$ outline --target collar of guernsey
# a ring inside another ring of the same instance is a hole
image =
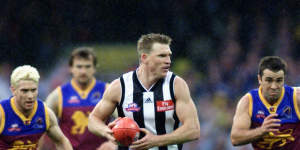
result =
[[[92,82],[89,84],[87,89],[83,90],[82,91],[76,83],[74,79],[71,80],[70,83],[72,87],[76,92],[81,99],[85,99],[87,98],[89,94],[93,89],[96,85],[97,82],[95,78],[93,78]],[[62,117],[63,97],[63,93],[62,95],[63,91],[62,86],[59,86],[58,89],[58,117],[60,118]],[[109,84],[106,83],[104,89],[106,89],[107,88]],[[81,96],[82,94],[83,96],[83,97]]]
[[[38,105],[38,101],[35,101],[33,110],[31,112],[29,116],[27,117],[17,109],[17,107],[15,103],[15,97],[13,97],[9,100],[12,109],[15,113],[22,121],[25,124],[29,123],[30,124],[32,119],[36,113],[37,111]],[[2,105],[0,105],[1,120],[0,127],[0,132],[1,134],[4,128],[5,124],[5,122],[6,118],[4,110]],[[46,106],[43,102],[45,114],[46,126],[46,130],[48,130],[50,125],[50,123],[48,111]]]
[[[257,100],[258,97],[260,102],[261,100],[262,105],[266,108],[269,113],[276,113],[278,108],[280,107],[284,100],[284,99],[288,98],[284,95],[290,95],[289,97],[293,98],[292,99],[293,106],[292,107],[294,108],[297,118],[299,118],[300,120],[300,111],[299,111],[296,92],[297,88],[290,87],[288,86],[284,86],[282,90],[281,96],[279,98],[275,104],[271,105],[267,102],[267,101],[263,96],[261,91],[261,87],[258,88],[260,89],[252,90],[248,93],[249,101],[249,113],[250,117],[253,117],[253,109],[259,106],[253,106],[254,101],[258,101]],[[271,110],[273,111],[270,111]]]
[[[82,99],[86,99],[88,95],[96,83],[96,79],[93,78],[91,82],[89,84],[85,90],[82,90],[79,86],[75,81],[74,79],[71,80],[71,84],[78,93]]]

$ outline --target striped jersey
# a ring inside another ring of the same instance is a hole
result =
[[[39,100],[35,101],[33,109],[29,117],[24,116],[16,107],[14,98],[4,100],[0,102],[0,110],[2,118],[0,126],[0,150],[14,149],[31,150],[36,150],[38,146],[38,141],[41,137],[48,129],[50,124],[47,109],[43,102]]]
[[[284,86],[281,95],[279,99],[275,104],[271,105],[266,100],[262,95],[261,88],[257,89],[251,90],[248,95],[250,100],[249,105],[249,111],[251,118],[251,128],[256,128],[262,125],[264,118],[273,113],[279,114],[277,118],[281,120],[279,130],[278,132],[270,132],[262,137],[262,138],[252,143],[253,148],[256,150],[266,150],[264,149],[273,150],[300,150],[300,120],[299,122],[300,115],[299,110],[297,105],[296,94],[296,90],[293,88],[288,86]]]
[[[88,123],[88,116],[91,112],[97,103],[101,100],[106,87],[106,83],[105,82],[93,80],[86,90],[81,90],[76,84],[74,80],[59,87],[59,109],[58,113],[59,119],[59,124],[63,132],[70,141],[74,149],[75,150],[81,150],[85,149],[94,150],[106,140],[104,138],[100,138],[88,131],[87,127]]]
[[[174,79],[177,77],[172,72],[168,72],[165,78],[159,80],[148,90],[144,87],[138,79],[136,71],[132,71],[124,74],[120,77],[121,87],[122,91],[121,100],[117,107],[118,111],[118,115],[121,117],[129,117],[135,120],[138,124],[140,128],[145,128],[152,132],[153,134],[158,135],[166,134],[170,133],[179,127],[179,120],[177,117],[175,110],[176,105],[173,87],[174,85]],[[159,147],[154,147],[149,150],[182,150],[182,144],[175,144],[171,145]],[[123,147],[119,146],[119,150],[127,150],[129,147]]]

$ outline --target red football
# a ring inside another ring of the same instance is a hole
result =
[[[123,146],[127,146],[131,145],[131,143],[137,140],[139,136],[139,127],[136,122],[132,119],[127,117],[124,117],[120,119],[116,122],[116,125],[112,128],[113,134],[115,138],[119,145]]]

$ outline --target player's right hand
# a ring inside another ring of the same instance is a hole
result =
[[[103,131],[103,137],[107,138],[108,140],[117,145],[116,140],[113,135],[113,133],[112,128],[116,125],[117,121],[121,119],[119,116],[118,118],[108,124],[107,129],[106,127]]]
[[[263,135],[268,133],[271,132],[275,132],[279,131],[279,130],[278,126],[279,128],[281,124],[280,125],[281,120],[279,119],[274,118],[278,116],[278,114],[271,114],[265,118],[261,127],[260,126]]]
[[[100,132],[102,137],[103,137],[113,142],[114,140],[115,142],[115,139],[113,135],[113,131],[108,127],[106,126],[102,128]]]
[[[117,118],[113,121],[108,124],[108,126],[111,130],[121,118],[122,117],[119,117]]]

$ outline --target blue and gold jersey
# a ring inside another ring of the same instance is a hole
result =
[[[96,105],[102,98],[104,92],[107,85],[105,82],[93,80],[85,91],[81,90],[76,84],[73,79],[72,81],[65,84],[59,87],[59,115],[60,121],[59,123],[62,130],[72,144],[74,149],[96,149],[99,145],[105,141],[103,138],[100,138],[89,132],[87,128],[88,122],[88,116]]]
[[[44,132],[45,133],[48,129],[50,124],[47,109],[42,101],[39,100],[35,101],[34,108],[29,117],[24,116],[16,107],[14,97],[6,100],[1,101],[0,106],[0,112],[2,117],[0,127],[0,149],[8,149],[15,150],[20,149],[29,150],[36,150],[38,141]]]
[[[260,139],[252,143],[255,150],[263,150],[268,149],[275,150],[287,149],[291,150],[295,150],[300,146],[295,146],[300,144],[300,120],[299,122],[300,115],[297,104],[296,97],[296,93],[294,88],[288,86],[284,86],[281,95],[279,99],[275,104],[271,105],[266,100],[262,95],[261,88],[252,90],[248,93],[249,99],[249,113],[251,117],[251,128],[256,128],[261,126],[265,118],[269,115],[274,113],[279,114],[277,118],[281,120],[279,130],[278,132],[271,132],[265,135]]]

